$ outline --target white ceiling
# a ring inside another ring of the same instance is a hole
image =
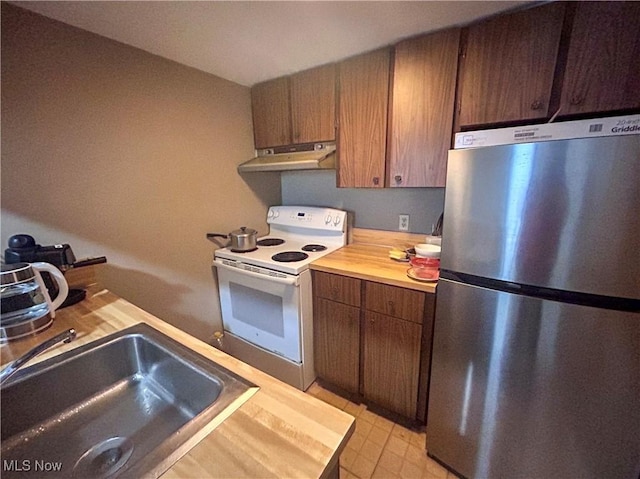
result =
[[[420,33],[468,23],[477,19],[530,2],[521,1],[31,1],[11,3],[61,21],[247,86],[266,80],[334,61],[377,48]]]

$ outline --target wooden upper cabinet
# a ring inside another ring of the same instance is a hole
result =
[[[308,143],[335,140],[335,94],[336,72],[335,63],[308,70],[290,76],[292,132],[293,143]]]
[[[252,86],[251,94],[255,147],[259,149],[275,146],[291,144],[291,116],[289,96],[289,80],[286,76]]]
[[[390,49],[386,48],[345,60],[338,65],[339,90],[338,111],[338,162],[337,183],[339,187],[384,187],[385,166],[390,56]]]
[[[561,115],[640,108],[640,2],[604,1],[606,2],[577,2],[570,40],[561,98]]]
[[[400,42],[395,48],[392,96],[390,112],[390,136],[387,184],[392,187],[445,187],[447,154],[451,143],[460,33],[460,29],[451,29]]]
[[[460,108],[458,122],[460,126],[477,125],[544,118],[553,113],[549,111],[552,87],[565,11],[565,3],[555,3],[499,16],[468,27],[461,67],[459,85]]]
[[[255,148],[261,148],[335,140],[335,98],[336,68],[334,63],[255,85],[251,91]]]

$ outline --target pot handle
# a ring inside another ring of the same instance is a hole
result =
[[[51,317],[55,318],[55,312],[66,299],[69,291],[68,284],[61,271],[50,263],[42,262],[36,262],[31,264],[32,268],[39,272],[46,271],[52,275],[58,285],[59,291],[57,297],[52,302],[49,296],[46,287],[43,282],[40,286],[43,288],[43,293],[45,293],[45,298],[49,299],[48,303],[49,303]]]
[[[206,236],[209,239],[216,237],[221,237],[227,239],[228,237],[228,235],[213,233],[207,233]]]

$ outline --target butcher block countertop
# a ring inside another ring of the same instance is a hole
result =
[[[223,421],[207,425],[200,436],[204,438],[171,467],[162,478],[302,478],[337,477],[339,456],[355,428],[353,417],[313,397],[287,385],[166,323],[106,290],[95,287],[88,290],[87,299],[73,306],[58,311],[53,326],[32,338],[9,343],[0,348],[2,364],[6,364],[34,346],[71,327],[77,330],[77,339],[69,344],[61,344],[33,360],[32,364],[141,322],[147,323],[160,331],[259,386],[229,408],[238,407]]]
[[[384,232],[373,230],[356,229],[353,233],[353,242],[335,251],[312,262],[310,266],[312,270],[342,275],[430,293],[435,293],[436,282],[423,282],[412,279],[407,276],[407,270],[411,267],[409,263],[395,261],[389,258],[389,250],[393,247],[407,248],[424,241],[424,235],[404,234],[393,232]]]

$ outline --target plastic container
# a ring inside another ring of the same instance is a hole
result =
[[[425,243],[427,244],[431,244],[441,246],[442,241],[442,237],[441,236],[427,235],[425,238]]]
[[[417,256],[419,257],[440,258],[441,246],[432,244],[422,243],[424,244],[418,244],[414,246],[415,251]]]
[[[428,258],[415,256],[410,260],[411,268],[413,273],[417,278],[427,280],[437,280],[439,276],[440,262],[439,258]]]

